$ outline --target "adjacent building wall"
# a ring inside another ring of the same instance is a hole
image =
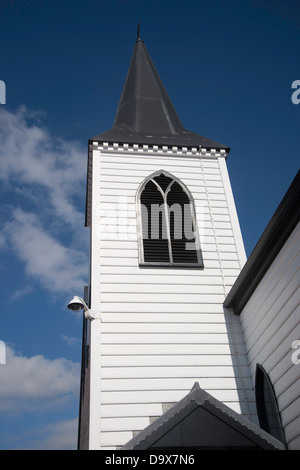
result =
[[[300,320],[299,293],[300,277],[299,273],[300,259],[299,249],[300,245],[300,223],[298,223],[263,278],[240,315],[249,361],[253,386],[255,381],[255,372],[257,363],[261,364],[269,375],[275,391],[287,443],[289,449],[300,449],[300,400],[299,396],[300,382],[300,364],[295,362],[300,355],[292,346],[299,345],[300,335]]]

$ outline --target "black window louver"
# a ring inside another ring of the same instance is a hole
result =
[[[184,187],[171,177],[163,173],[161,173],[151,178],[151,176],[140,194],[141,214],[142,236],[142,249],[143,251],[142,262],[151,264],[174,265],[192,265],[197,266],[202,265],[202,260],[201,255],[197,241],[193,203]]]

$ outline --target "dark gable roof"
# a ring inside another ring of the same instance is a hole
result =
[[[198,147],[230,150],[230,148],[185,129],[182,124],[163,84],[156,69],[142,40],[138,38],[136,42],[122,93],[112,129],[98,135],[89,141],[104,142],[146,144],[184,147]]]
[[[228,295],[224,303],[224,307],[232,308],[235,314],[240,314],[258,285],[292,232],[300,219],[300,172],[299,170],[291,185],[274,214],[238,277]]]
[[[242,449],[285,450],[285,445],[222,403],[200,388],[198,383],[196,382],[190,392],[180,401],[123,446],[122,450],[147,450],[172,448],[215,449]]]

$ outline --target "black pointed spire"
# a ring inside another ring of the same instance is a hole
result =
[[[202,146],[206,148],[229,148],[184,129],[182,124],[164,86],[154,65],[144,43],[140,37],[140,27],[138,23],[137,38],[131,60],[112,129],[93,138],[93,141],[163,145],[186,146]]]
[[[182,125],[178,117],[174,107],[165,89],[150,57],[143,41],[139,37],[136,43],[120,100],[114,123],[114,128],[125,124],[135,132],[142,132],[150,135],[163,134],[175,134],[178,128],[182,128]]]

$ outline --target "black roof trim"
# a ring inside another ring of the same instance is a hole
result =
[[[185,129],[180,133],[172,135],[163,135],[155,134],[151,135],[151,132],[144,133],[128,130],[127,132],[119,130],[113,128],[113,129],[98,135],[88,140],[91,142],[112,142],[121,144],[126,143],[131,144],[168,146],[185,147],[189,148],[198,147],[209,149],[224,149],[228,154],[230,151],[230,147],[225,146],[207,138],[201,136]]]
[[[221,421],[237,431],[251,441],[260,449],[271,450],[285,450],[285,445],[254,424],[219,401],[207,392],[200,388],[199,383],[196,381],[190,392],[175,405],[134,437],[122,447],[122,450],[145,450],[153,448],[158,440],[164,436],[183,420],[187,416],[200,407],[208,411],[211,415],[216,417]],[[201,422],[197,422],[197,426],[201,427]]]
[[[224,307],[233,308],[234,314],[239,315],[249,300],[254,291],[286,241],[296,226],[300,219],[300,172],[299,170],[288,190],[259,240],[224,302]]]
[[[223,150],[228,154],[232,148],[221,145],[209,139],[205,138],[186,130],[181,134],[176,134],[176,136],[166,135],[168,136],[160,135],[149,135],[149,133],[144,133],[130,132],[122,134],[112,129],[93,138],[88,141],[92,146],[93,142],[101,143],[107,142],[109,144],[135,144],[139,146],[147,145],[151,147],[155,146],[164,147],[162,146],[172,147],[176,147],[179,149],[186,148],[190,149],[194,148],[212,150],[210,149]],[[200,136],[201,138],[201,145],[200,142]]]

